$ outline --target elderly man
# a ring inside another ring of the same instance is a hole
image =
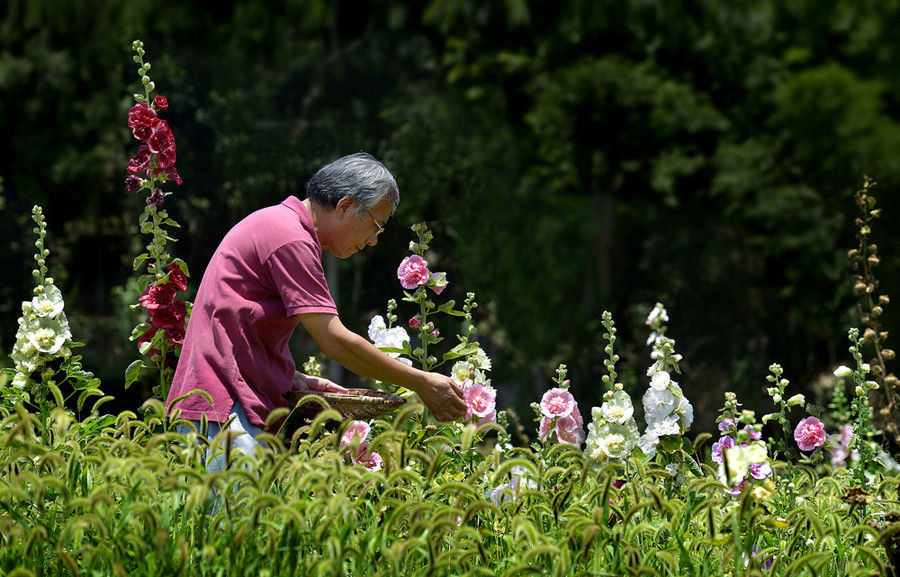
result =
[[[340,158],[319,170],[308,182],[305,201],[291,196],[280,204],[256,211],[231,228],[215,252],[200,283],[167,404],[196,389],[208,392],[213,404],[201,395],[193,394],[176,402],[183,418],[199,422],[204,414],[210,423],[208,437],[212,438],[232,415],[231,428],[247,433],[236,438],[235,446],[251,454],[268,415],[274,408],[286,405],[281,395],[293,386],[322,390],[344,390],[336,384],[297,373],[287,345],[296,325],[301,323],[326,355],[359,375],[403,386],[415,392],[439,421],[453,420],[465,414],[465,405],[461,391],[448,376],[417,370],[387,355],[341,323],[325,279],[321,259],[323,248],[344,259],[375,243],[400,199],[394,176],[377,160],[364,152]]]

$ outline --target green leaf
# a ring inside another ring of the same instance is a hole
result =
[[[127,368],[125,374],[125,388],[126,390],[136,381],[140,378],[143,367],[143,361],[139,359],[132,362]]]
[[[190,277],[188,267],[182,259],[178,258],[174,258],[172,261],[172,264],[176,264],[183,274]]]
[[[135,327],[132,332],[129,338],[132,342],[138,339],[151,327],[148,323],[141,323]]]
[[[133,266],[133,270],[137,270],[141,268],[149,257],[148,253],[144,253],[139,255],[134,259]]]
[[[164,224],[177,228],[181,228],[181,225],[177,223],[177,222],[170,218],[167,218],[164,222]]]

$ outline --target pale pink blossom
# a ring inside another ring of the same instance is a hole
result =
[[[825,432],[824,425],[816,417],[808,417],[799,422],[794,432],[794,437],[800,449],[804,451],[811,451],[825,443],[827,437]]]
[[[431,274],[429,285],[435,293],[435,294],[440,295],[446,287],[448,283],[445,272],[440,272]]]
[[[465,389],[464,395],[467,408],[467,418],[473,421],[475,416],[481,419],[488,417],[495,412],[496,392],[489,387],[479,384],[473,384]]]
[[[427,262],[421,257],[417,255],[412,255],[403,259],[398,268],[397,274],[403,288],[411,290],[427,283],[431,279],[431,274],[428,269]]]
[[[855,451],[850,451],[850,444],[853,433],[853,425],[849,424],[845,424],[840,427],[840,433],[832,435],[830,437],[832,448],[829,449],[832,465],[835,467],[846,467],[848,457],[852,459],[857,459],[859,454]]]
[[[353,420],[350,425],[343,435],[340,443],[341,447],[356,442],[360,443],[365,440],[370,432],[370,425],[364,421],[360,420]]]
[[[559,442],[579,446],[584,439],[584,433],[582,428],[571,414],[557,419],[555,428]]]
[[[542,415],[550,418],[567,416],[571,414],[576,407],[576,403],[574,397],[566,390],[558,388],[553,388],[544,393],[540,403]]]
[[[541,419],[539,429],[539,440],[545,440],[553,428],[553,420],[549,417],[543,416]]]
[[[379,471],[382,467],[382,458],[378,452],[374,451],[370,451],[370,444],[367,442],[361,442],[358,446],[355,453],[351,458],[351,462],[355,465],[360,465],[370,471]]]

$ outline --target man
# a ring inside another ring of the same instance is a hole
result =
[[[280,204],[254,212],[231,229],[212,256],[198,290],[166,406],[179,406],[181,417],[197,422],[205,415],[210,424],[208,438],[212,438],[232,415],[231,429],[247,433],[235,439],[235,446],[251,455],[257,444],[254,437],[261,432],[270,411],[285,404],[281,394],[293,387],[338,391],[345,390],[332,382],[298,374],[287,344],[296,325],[301,323],[326,355],[357,374],[408,388],[417,394],[438,421],[458,419],[466,412],[461,389],[447,376],[421,371],[390,357],[342,325],[325,280],[321,259],[323,248],[344,259],[376,243],[384,225],[399,204],[399,191],[393,175],[377,160],[364,152],[340,158],[318,171],[307,183],[308,198],[301,201],[292,195]],[[182,397],[197,388],[209,394],[213,404],[199,394]]]

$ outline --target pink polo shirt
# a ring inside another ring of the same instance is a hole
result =
[[[230,230],[214,253],[200,283],[167,402],[194,389],[202,389],[213,399],[213,407],[200,395],[192,395],[179,403],[182,418],[199,420],[205,412],[209,421],[224,422],[235,402],[240,401],[251,423],[262,427],[269,412],[285,404],[281,394],[292,386],[295,363],[288,349],[288,342],[299,321],[295,315],[303,313],[338,313],[329,292],[321,262],[322,250],[309,213],[298,198],[291,196],[280,204],[261,209],[249,215]]]

